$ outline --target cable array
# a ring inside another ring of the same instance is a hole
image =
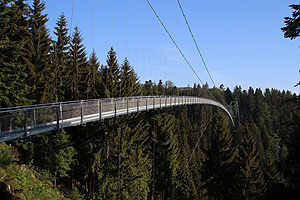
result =
[[[179,6],[183,16],[185,20],[185,22],[188,28],[192,38],[197,49],[198,53],[199,54],[205,68],[214,86],[215,87],[216,87],[215,83],[209,71],[205,61],[201,53],[197,43],[195,39],[194,35],[191,29],[185,14],[179,0],[177,0]]]
[[[217,88],[211,74],[201,53],[199,47],[192,31],[188,21],[181,5],[180,0],[177,0],[177,2],[180,8],[182,14],[184,18],[186,24],[188,28],[194,43],[197,49],[199,55],[206,70],[215,88]],[[224,103],[226,103],[226,102],[223,98],[219,91],[218,92],[219,94]]]
[[[173,44],[175,45],[177,49],[180,53],[182,57],[183,57],[185,61],[193,72],[202,85],[204,85],[204,84],[192,66],[185,56],[182,51],[179,47],[176,42],[173,38],[172,36],[164,24],[155,10],[149,1],[150,0],[146,0],[151,9],[155,15],[166,32],[171,40],[172,40]],[[208,90],[209,94],[215,99],[213,100],[217,100],[213,94]]]

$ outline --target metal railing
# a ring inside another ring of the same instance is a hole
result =
[[[198,97],[184,96],[136,96],[134,97],[125,97],[98,99],[74,101],[55,103],[34,105],[4,108],[0,108],[0,142],[26,137],[40,133],[49,131],[58,130],[68,127],[73,126],[83,125],[89,122],[96,121],[128,114],[141,112],[159,108],[163,108],[173,106],[195,104],[206,104],[216,106],[222,108],[229,117],[234,126],[234,123],[230,113],[222,104],[212,100]]]

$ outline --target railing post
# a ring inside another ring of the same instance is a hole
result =
[[[146,112],[148,109],[147,105],[148,103],[148,97],[146,97]]]
[[[176,95],[174,98],[174,104],[176,107]]]
[[[27,122],[28,118],[28,113],[27,109],[24,109],[25,114],[24,112],[25,116],[24,117],[24,134],[26,138],[27,136],[28,138],[29,134],[27,131],[27,124],[28,126]]]
[[[63,124],[63,113],[61,112],[63,112],[62,108],[62,104],[60,102],[59,104],[60,116],[62,123],[60,124]]]
[[[99,119],[101,122],[102,118],[102,104],[101,100],[98,99],[98,107]]]
[[[60,130],[59,118],[60,112],[60,108],[59,103],[56,108],[56,114],[57,128],[56,126],[57,130]]]
[[[155,108],[155,96],[153,96],[153,111]]]
[[[129,101],[127,96],[127,116],[129,113]]]
[[[34,122],[34,126],[36,126],[36,110],[37,109],[33,108],[33,114]]]
[[[172,96],[170,96],[170,108],[172,105]]]
[[[160,98],[160,110],[162,108],[161,101],[161,95]]]
[[[165,96],[165,107],[167,107],[167,96]]]
[[[81,126],[83,123],[83,100],[80,101],[81,113]]]
[[[125,105],[124,101],[124,98],[122,98],[122,111],[124,108],[124,103]]]
[[[115,99],[114,98],[114,103],[115,113],[115,117],[117,117],[117,102],[116,104],[117,100]]]
[[[139,100],[138,102],[139,98],[138,97],[136,98],[137,102],[137,114],[139,111]]]

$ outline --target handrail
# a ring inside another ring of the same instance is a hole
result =
[[[131,97],[120,97],[82,100],[43,104],[5,108],[0,108],[0,142],[5,141],[22,138],[44,132],[56,130],[72,126],[82,125],[89,122],[102,120],[106,118],[110,118],[133,113],[138,113],[144,111],[173,106],[196,104],[203,104],[215,106],[221,108],[226,113],[230,120],[232,125],[234,126],[234,122],[232,116],[225,106],[213,100],[192,96],[135,96]]]

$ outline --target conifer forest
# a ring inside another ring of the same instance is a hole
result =
[[[87,99],[138,96],[197,96],[211,99],[210,93],[214,94],[220,103],[224,99],[224,104],[237,103],[239,116],[235,117],[236,127],[231,126],[227,116],[219,109],[206,105],[186,105],[154,110],[88,123],[84,126],[66,128],[60,131],[47,132],[24,139],[0,143],[0,199],[140,199],[153,200],[184,199],[188,200],[201,199],[218,200],[251,199],[300,199],[300,100],[299,95],[286,90],[251,88],[242,88],[238,85],[232,90],[222,85],[218,88],[196,83],[190,87],[178,87],[170,81],[156,83],[150,79],[142,84],[129,59],[119,57],[113,47],[107,50],[107,59],[99,61],[95,51],[87,53],[80,27],[75,27],[69,36],[69,21],[63,13],[56,19],[54,38],[50,38],[50,33],[47,27],[48,17],[44,12],[46,5],[42,0],[35,0],[30,4],[24,0],[0,0],[0,108]],[[282,19],[286,25],[282,29],[282,37],[294,39],[299,36],[300,5],[291,5],[291,16]],[[294,86],[299,87],[300,82]]]

